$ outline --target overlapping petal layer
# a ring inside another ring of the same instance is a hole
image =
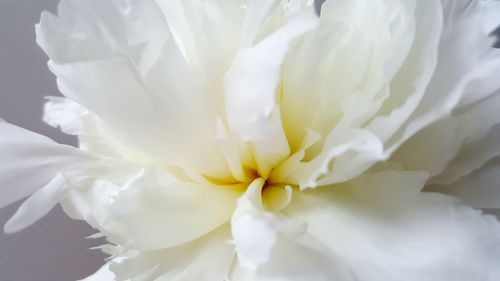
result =
[[[312,0],[277,1],[119,0],[62,0],[56,17],[45,12],[37,29],[37,41],[49,56],[49,65],[65,98],[50,98],[46,106],[44,121],[80,138],[80,149],[59,145],[45,138],[0,121],[0,207],[32,194],[5,228],[14,232],[34,222],[58,202],[71,217],[87,221],[113,244],[101,247],[112,256],[109,264],[90,278],[101,280],[254,280],[278,281],[285,280],[396,281],[495,280],[500,278],[496,263],[500,258],[500,222],[450,196],[431,192],[436,191],[451,194],[478,208],[499,208],[498,185],[500,82],[500,51],[492,48],[491,31],[500,24],[500,5],[498,1],[330,0],[323,4],[320,17],[315,14]]]

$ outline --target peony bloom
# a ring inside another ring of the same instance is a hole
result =
[[[50,97],[45,108],[45,122],[79,138],[79,149],[61,145],[39,135],[0,121],[0,207],[30,195],[4,228],[13,233],[31,224],[60,202],[68,216],[88,223],[110,242],[101,249],[110,255],[107,265],[86,280],[109,280],[306,281],[500,281],[500,223],[494,216],[483,214],[479,208],[500,208],[500,49],[493,49],[495,38],[489,35],[500,23],[500,1],[440,0],[326,0],[318,17],[310,0],[215,0],[61,0],[57,16],[44,13],[37,29],[37,41],[50,58],[49,65],[65,98]]]

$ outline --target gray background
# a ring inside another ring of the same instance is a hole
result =
[[[10,122],[28,129],[49,136],[60,143],[75,144],[74,140],[43,124],[41,120],[44,95],[58,95],[54,77],[46,67],[47,58],[35,43],[34,25],[39,21],[41,10],[55,11],[57,0],[0,0],[0,117]],[[95,271],[103,261],[103,257],[98,250],[89,250],[90,247],[98,246],[98,242],[84,238],[96,232],[83,223],[70,220],[58,206],[34,225],[14,235],[7,235],[0,231],[0,281],[70,281],[80,279]],[[2,226],[15,211],[19,203],[0,210],[0,226]]]
[[[47,69],[45,56],[35,43],[34,24],[38,22],[42,10],[55,11],[57,0],[0,0],[0,116],[10,122],[36,132],[49,136],[60,143],[75,144],[75,140],[63,134],[41,122],[43,97],[49,95],[58,95],[54,77]],[[99,244],[95,241],[84,239],[95,232],[84,223],[69,220],[58,206],[33,226],[13,236],[7,235],[0,231],[0,281],[68,281],[80,279],[95,271],[104,260],[100,251],[88,249]],[[19,203],[0,210],[0,227],[13,214]]]

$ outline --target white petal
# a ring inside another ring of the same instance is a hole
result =
[[[470,143],[480,141],[496,124],[500,124],[500,116],[497,111],[500,107],[500,94],[497,94],[483,100],[465,108],[457,111],[451,116],[441,120],[423,129],[400,147],[392,157],[390,161],[400,162],[406,169],[413,170],[424,170],[429,172],[431,176],[435,176],[442,172],[450,161],[459,153],[461,148]],[[481,157],[479,149],[476,155],[469,159],[465,159],[462,165],[476,157]],[[492,154],[490,159],[496,155]],[[494,134],[489,137],[495,137]],[[496,141],[500,141],[497,137]]]
[[[36,26],[37,41],[53,62],[60,64],[71,63],[77,61],[87,61],[105,59],[115,55],[127,56],[143,68],[149,69],[152,63],[157,59],[165,39],[168,35],[168,28],[164,19],[154,0],[145,0],[141,2],[116,0],[103,2],[94,0],[90,1],[64,0],[58,4],[58,18],[46,12],[42,13],[40,24]]]
[[[357,280],[339,258],[336,256],[323,245],[316,240],[301,238],[301,241],[296,241],[287,237],[281,236],[274,244],[269,261],[261,266],[258,270],[250,270],[238,263],[229,280],[236,281],[301,281],[305,280],[318,281],[353,281]]]
[[[44,114],[43,121],[55,128],[59,127],[64,133],[72,135],[79,135],[84,133],[87,126],[85,121],[91,113],[89,111],[80,105],[68,99],[59,97],[47,97],[48,100],[44,107]]]
[[[500,155],[500,147],[499,143],[500,137],[500,124],[495,125],[488,133],[477,141],[465,144],[458,153],[454,159],[450,162],[448,164],[443,172],[432,179],[430,183],[435,184],[441,184],[445,185],[453,183],[467,175],[481,168],[490,160]],[[471,188],[475,188],[472,185]]]
[[[343,185],[321,188],[297,194],[285,212],[288,217],[308,224],[308,233],[323,243],[349,267],[355,280],[364,281],[414,281],[431,280],[435,281],[460,280],[497,280],[500,276],[500,271],[497,265],[500,255],[500,224],[496,218],[486,215],[462,204],[452,197],[430,193],[417,193],[423,184],[422,178],[409,173],[398,176],[392,173],[371,175],[365,182],[348,182]],[[400,205],[396,202],[388,209],[388,202],[395,201],[405,197],[411,199]],[[380,191],[379,197],[384,200],[373,200],[370,195]],[[367,192],[365,197],[360,196],[363,189]],[[351,192],[352,187],[358,188],[357,192]]]
[[[323,246],[315,240],[303,235],[305,230],[304,225],[299,224],[281,217],[277,214],[264,211],[260,199],[263,181],[259,179],[251,184],[247,191],[238,201],[238,206],[231,221],[233,238],[238,258],[238,262],[229,280],[241,281],[248,280],[313,280],[317,281],[324,280],[353,280],[349,272],[331,252],[325,251]]]
[[[432,185],[428,188],[433,191],[437,191],[453,195],[463,200],[467,203],[476,208],[492,208],[500,209],[500,165],[495,162],[473,172],[467,176],[457,181],[447,185]]]
[[[481,4],[487,6],[485,18],[484,27],[485,32],[491,33],[495,31],[496,29],[500,27],[500,4],[498,1],[488,0],[490,1],[485,1]]]
[[[283,117],[286,132],[294,151],[299,147],[307,133],[306,129],[311,129],[321,134],[321,139],[308,150],[302,162],[294,168],[298,171],[287,180],[303,187],[312,187],[342,181],[353,177],[365,170],[374,162],[385,158],[383,151],[383,140],[375,130],[361,128],[363,124],[370,120],[380,107],[385,99],[390,98],[389,83],[404,63],[408,52],[417,57],[422,51],[419,45],[414,49],[410,49],[415,31],[425,41],[440,31],[428,34],[427,30],[435,27],[431,25],[426,26],[423,20],[414,19],[413,13],[421,14],[428,12],[426,5],[416,4],[412,1],[328,1],[323,5],[320,24],[317,31],[306,38],[286,61],[284,72]],[[440,22],[438,18],[431,16],[427,20]],[[329,171],[333,165],[335,172]]]
[[[109,270],[109,268],[110,264],[105,264],[93,274],[92,275],[78,281],[116,281],[115,274]]]
[[[143,153],[158,162],[180,166],[200,174],[208,175],[212,177],[231,180],[225,160],[215,138],[216,119],[212,113],[217,112],[217,104],[221,99],[214,99],[204,93],[218,92],[201,83],[175,43],[159,7],[151,0],[137,2],[115,1],[85,1],[63,0],[59,8],[59,18],[45,13],[37,30],[38,42],[50,57],[49,66],[58,79],[58,85],[62,93],[98,116],[119,142]]]
[[[289,45],[292,40],[310,30],[317,24],[317,19],[312,8],[303,14],[296,17],[283,27],[263,40],[253,47],[241,49],[236,55],[231,66],[225,77],[225,88],[226,110],[229,126],[238,136],[242,142],[248,142],[252,145],[259,172],[262,176],[266,177],[271,169],[289,154],[289,147],[281,123],[278,101],[278,92],[280,84],[280,69]]]
[[[391,93],[384,103],[377,115],[370,123],[367,128],[375,133],[382,141],[387,141],[403,124],[411,115],[424,95],[426,87],[432,77],[438,58],[438,49],[439,41],[442,29],[442,7],[440,1],[417,1],[415,11],[415,37],[413,41],[411,49],[402,66],[391,83],[390,89]]]
[[[109,128],[93,113],[79,104],[67,98],[57,97],[48,97],[44,109],[44,121],[53,127],[59,127],[64,133],[77,136],[79,143],[79,148],[97,155],[108,156],[118,158],[126,159],[137,162],[152,163],[156,162],[146,155],[125,145],[117,139]]]
[[[97,163],[98,159],[84,153],[73,147],[58,144],[43,136],[12,125],[0,120],[0,158],[2,162],[0,169],[0,207],[3,207],[27,196],[33,193],[47,184],[59,173],[65,174],[77,181],[87,176],[81,172],[89,168],[91,163]],[[97,167],[102,166],[100,163]]]
[[[156,1],[161,9],[170,28],[177,44],[186,58],[192,66],[196,69],[199,76],[205,83],[219,83],[232,60],[231,59],[239,46],[238,38],[238,34],[245,10],[245,1],[240,0],[230,1],[223,1],[219,0],[211,1],[175,0],[158,0]]]
[[[257,38],[259,32],[264,24],[266,20],[268,20],[273,11],[278,7],[279,1],[274,0],[268,1],[257,1],[253,0],[247,2],[247,12],[244,20],[242,26],[240,34],[241,40],[241,46],[246,48],[252,46]]]
[[[137,249],[152,250],[176,246],[200,237],[229,221],[236,204],[236,200],[242,191],[242,186],[214,186],[183,182],[175,178],[164,171],[151,168],[141,172],[122,187],[111,188],[110,194],[102,194],[103,186],[95,186],[93,189],[94,195],[87,195],[100,205],[101,213],[96,215],[101,228],[111,241],[121,245],[129,245]]]
[[[66,193],[69,186],[84,189],[95,184],[96,179],[108,180],[120,184],[131,174],[138,170],[137,166],[114,159],[97,157],[72,147],[58,144],[45,137],[4,122],[0,120],[0,158],[3,164],[0,168],[0,208],[35,193],[34,197],[27,200],[6,227],[7,230],[15,231],[30,224],[50,210]]]
[[[424,96],[416,109],[403,127],[388,145],[388,152],[393,151],[409,138],[424,128],[449,115],[454,110],[489,96],[500,86],[499,80],[494,78],[500,73],[500,50],[492,48],[494,39],[482,28],[485,20],[484,15],[488,13],[489,8],[497,8],[488,4],[492,1],[444,1],[444,24],[440,42],[437,65],[432,79],[428,85]]]
[[[62,174],[59,174],[51,180],[48,184],[36,192],[23,202],[16,212],[4,226],[4,231],[7,233],[14,233],[32,224],[44,216],[58,203],[63,199],[69,187],[67,181]]]
[[[268,260],[270,251],[275,242],[277,233],[276,228],[276,223],[274,217],[270,214],[263,211],[263,207],[261,199],[261,193],[264,183],[263,179],[257,179],[250,185],[244,195],[238,201],[238,205],[231,220],[231,224],[232,234],[237,254],[240,261],[244,266],[253,269],[264,263]]]
[[[132,253],[130,257],[119,257],[120,260],[112,263],[111,269],[116,275],[118,280],[146,281],[151,280],[161,281],[202,280],[225,280],[230,269],[234,254],[234,248],[225,241],[229,238],[229,230],[227,226],[222,227],[210,233],[199,239],[177,247],[156,251]]]

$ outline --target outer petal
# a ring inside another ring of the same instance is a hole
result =
[[[49,66],[58,79],[58,85],[62,93],[97,115],[108,128],[112,128],[112,134],[122,143],[149,156],[159,162],[176,165],[198,173],[224,179],[231,179],[225,160],[215,138],[215,116],[218,100],[210,97],[204,93],[218,92],[202,83],[179,49],[170,32],[161,10],[153,0],[139,1],[86,1],[64,0],[59,7],[59,18],[45,13],[37,29],[37,41],[50,57]]]
[[[364,176],[342,186],[318,189],[297,194],[285,213],[288,217],[308,224],[308,233],[322,242],[350,268],[356,280],[363,281],[394,281],[399,280],[412,281],[431,280],[435,281],[458,280],[495,280],[500,278],[500,272],[497,262],[500,257],[500,223],[497,219],[466,206],[449,196],[430,193],[418,193],[426,179],[407,172],[392,172]],[[404,204],[399,204],[399,198],[406,198]]]
[[[481,168],[450,184],[442,185],[431,185],[427,188],[430,190],[451,194],[462,199],[475,208],[494,209],[500,209],[500,179],[499,175],[500,171],[500,162],[496,159]]]
[[[63,174],[73,183],[77,183],[82,184],[91,177],[96,175],[110,173],[111,164],[116,164],[120,162],[109,159],[101,159],[81,151],[73,147],[58,144],[45,137],[4,122],[0,120],[0,158],[3,164],[0,169],[0,191],[2,195],[0,198],[0,207],[10,204],[31,194],[49,182],[59,173]],[[122,172],[114,172],[110,174],[118,176]]]
[[[90,204],[95,204],[92,208],[100,229],[114,243],[121,245],[126,245],[136,249],[147,250],[154,250],[176,246],[200,237],[229,221],[236,204],[236,200],[242,191],[242,186],[215,186],[183,182],[177,179],[160,169],[147,168],[136,175],[122,187],[113,186],[108,183],[94,186],[87,194],[82,194],[89,200]]]
[[[457,154],[447,165],[444,171],[432,179],[430,183],[433,184],[442,184],[444,185],[451,184],[486,165],[487,166],[488,161],[500,155],[500,147],[499,143],[500,139],[500,124],[497,124],[485,135],[480,138],[479,140],[465,144],[462,146]]]
[[[476,142],[480,142],[483,137],[495,138],[496,134],[487,134],[495,125],[500,124],[500,115],[497,113],[500,108],[500,94],[496,94],[467,107],[462,109],[456,110],[454,114],[431,125],[422,130],[399,148],[397,152],[392,156],[391,161],[400,162],[407,170],[424,170],[429,172],[431,176],[436,176],[445,170],[446,166],[460,151],[463,146],[465,150],[467,145]],[[468,159],[463,159],[463,165],[477,157],[485,157],[480,155],[481,151],[480,148],[475,155]],[[497,149],[500,149],[500,144],[496,144]],[[493,154],[489,156],[492,158],[497,155]],[[494,147],[488,151],[493,152]],[[500,142],[500,137],[495,140]]]
[[[69,188],[67,181],[63,175],[59,174],[45,186],[36,192],[26,200],[22,204],[14,215],[9,220],[4,227],[5,233],[12,233],[20,230],[32,224],[42,217],[46,215],[55,205],[61,201]]]
[[[195,68],[198,76],[204,83],[214,85],[219,91],[223,76],[230,64],[232,58],[236,52],[239,46],[239,33],[246,9],[246,1],[239,0],[231,1],[220,0],[210,1],[182,0],[155,0],[163,13],[176,42],[183,54],[188,60],[191,66]],[[222,106],[222,101],[218,92],[206,93],[217,99],[217,103]]]
[[[155,281],[214,280],[226,280],[232,263],[234,254],[232,246],[225,241],[229,238],[229,232],[227,224],[199,239],[183,245],[169,249],[146,252],[130,251],[129,256],[119,257],[113,261],[110,267],[112,271],[116,274],[118,280],[143,281],[155,280]]]
[[[197,238],[230,220],[237,196],[241,193],[241,186],[221,187],[182,182],[165,171],[149,168],[135,175],[139,167],[108,158],[98,158],[72,147],[57,144],[44,137],[3,122],[0,125],[1,138],[0,143],[0,158],[4,164],[0,169],[0,204],[6,205],[27,196],[51,182],[25,202],[13,218],[6,226],[6,231],[16,231],[34,222],[62,199],[65,209],[72,217],[85,220],[94,227],[107,234],[111,240],[123,245],[127,244],[139,248],[155,249],[174,246]]]
[[[390,89],[391,93],[384,102],[380,110],[372,121],[368,124],[367,129],[374,132],[379,138],[385,142],[389,140],[400,128],[411,115],[418,105],[425,93],[426,88],[433,75],[438,59],[438,49],[443,23],[442,4],[438,1],[417,1],[415,9],[415,33],[410,52],[405,59],[403,64],[391,82]]]
[[[152,163],[156,162],[153,157],[148,156],[135,150],[119,141],[113,134],[111,130],[93,113],[84,107],[68,98],[56,97],[47,97],[47,101],[44,108],[44,121],[52,127],[59,127],[64,133],[77,136],[79,141],[79,148],[97,155],[102,155],[125,159],[129,159],[135,162]]]
[[[115,281],[115,274],[109,270],[109,264],[103,265],[100,269],[90,276],[78,281]]]
[[[485,26],[489,10],[499,8],[494,1],[444,1],[444,26],[440,41],[437,65],[432,79],[429,83],[423,98],[404,126],[389,143],[389,151],[394,151],[404,142],[424,128],[451,114],[456,110],[462,109],[466,106],[492,95],[500,86],[499,80],[494,78],[500,73],[500,50],[492,48],[494,40],[490,35],[491,31],[485,30]],[[500,19],[496,20],[500,25]]]
[[[24,203],[19,211],[6,227],[7,230],[15,231],[32,223],[45,213],[60,199],[65,195],[65,191],[70,187],[87,187],[92,185],[97,178],[105,179],[120,184],[126,176],[137,168],[133,165],[109,158],[100,158],[66,145],[60,145],[45,137],[4,122],[0,120],[0,158],[3,164],[0,168],[0,208],[36,192],[35,196]],[[33,212],[35,207],[38,212]]]

